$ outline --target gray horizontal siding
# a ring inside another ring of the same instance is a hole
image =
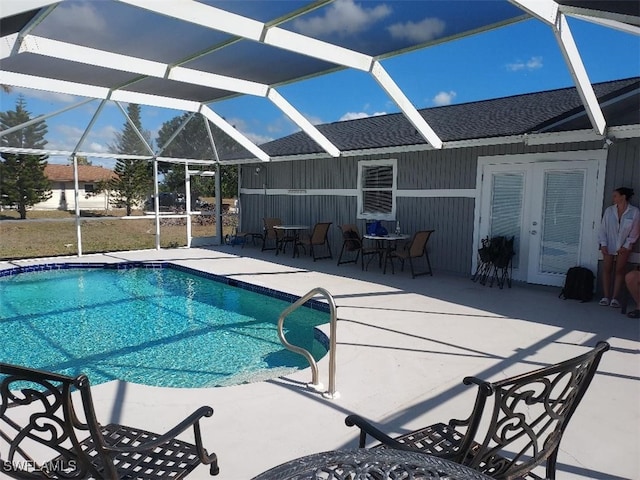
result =
[[[259,172],[255,173],[256,164],[242,166],[242,188],[256,189],[357,189],[357,161],[394,158],[398,159],[398,189],[424,190],[435,189],[476,189],[477,156],[488,156],[590,150],[603,147],[600,141],[529,146],[523,143],[451,149],[357,156],[353,157],[262,163]],[[472,244],[475,202],[474,198],[412,198],[402,197],[397,199],[397,216],[403,231],[411,233],[423,229],[437,230],[430,243],[430,255],[435,269],[465,274],[470,273],[472,253],[478,248]],[[340,232],[336,226],[345,223],[357,223],[362,233],[365,224],[363,220],[356,221],[357,201],[355,197],[287,195],[243,195],[241,197],[243,231],[262,231],[262,217],[280,217],[285,223],[310,225],[322,221],[330,221],[334,224],[330,230],[330,239],[336,258],[342,243]],[[632,186],[640,194],[640,140],[618,140],[609,150],[604,203],[608,206],[611,190],[620,185]],[[384,224],[392,231],[396,226],[392,221]]]
[[[621,139],[615,140],[614,144],[609,147],[607,163],[607,170],[605,180],[605,187],[603,203],[603,210],[611,204],[611,196],[614,189],[621,187],[632,187],[635,191],[635,195],[630,202],[636,206],[640,205],[640,139]],[[640,252],[640,240],[634,247],[634,252]]]

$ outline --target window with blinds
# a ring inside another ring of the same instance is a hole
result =
[[[582,210],[584,190],[585,172],[581,170],[574,171],[551,171],[545,172],[544,181],[544,194],[543,217],[541,237],[542,245],[539,268],[539,272],[548,273],[564,274],[569,268],[578,264],[582,226]]]
[[[358,162],[358,218],[364,219],[391,220],[395,220],[396,174],[396,159],[388,160],[362,161]]]
[[[490,225],[490,236],[496,236],[515,237],[514,242],[514,249],[516,253],[513,259],[513,264],[516,269],[519,264],[519,250],[523,203],[524,173],[500,173],[493,175],[493,182]]]

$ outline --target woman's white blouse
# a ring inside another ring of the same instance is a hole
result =
[[[637,240],[640,234],[640,209],[634,206],[629,204],[619,219],[616,205],[612,205],[606,209],[603,215],[598,237],[600,246],[606,246],[610,254],[616,254],[619,249],[623,246],[629,250]]]

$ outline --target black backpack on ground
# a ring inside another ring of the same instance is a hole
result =
[[[583,267],[572,267],[567,272],[564,286],[559,295],[560,298],[569,299],[576,299],[582,302],[587,302],[593,299],[594,282],[595,277],[590,269]]]

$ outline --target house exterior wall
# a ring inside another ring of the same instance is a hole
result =
[[[241,181],[240,198],[242,213],[241,231],[262,231],[262,217],[280,217],[284,223],[312,225],[319,221],[331,221],[330,240],[336,258],[342,244],[341,235],[337,225],[356,222],[362,234],[366,221],[357,219],[357,166],[359,160],[397,159],[397,217],[403,231],[411,233],[421,229],[432,229],[436,231],[429,244],[430,256],[434,269],[466,274],[471,272],[473,255],[477,247],[473,245],[474,212],[480,186],[476,185],[478,156],[487,156],[589,150],[602,148],[602,141],[529,146],[522,143],[470,147],[457,149],[429,150],[348,157],[276,162],[241,166]],[[633,186],[640,196],[640,140],[636,139],[617,140],[609,149],[604,205],[607,205],[611,190],[623,184]],[[389,221],[386,228],[393,229],[396,225]]]
[[[44,202],[41,202],[33,206],[33,210],[75,210],[75,199],[74,186],[73,182],[53,182],[51,189],[52,195],[50,199]],[[85,191],[85,182],[79,182],[79,205],[81,210],[105,210],[109,208],[108,195],[103,192],[96,195],[88,195]],[[91,182],[94,186],[96,182]]]

